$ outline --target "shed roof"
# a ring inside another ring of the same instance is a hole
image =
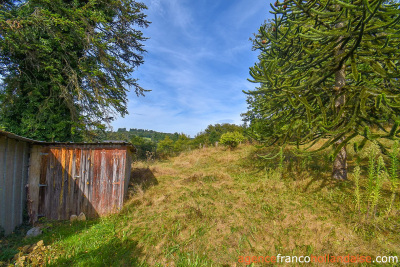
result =
[[[0,130],[0,136],[5,136],[9,138],[34,144],[49,145],[102,145],[100,146],[108,145],[117,146],[115,145],[128,146],[134,149],[134,147],[131,143],[123,141],[115,140],[108,140],[101,142],[48,142],[35,140],[17,135],[12,133]]]
[[[0,136],[5,136],[9,138],[21,141],[23,141],[31,143],[39,143],[42,141],[38,141],[31,139],[19,136],[15,134],[8,132],[0,130]]]

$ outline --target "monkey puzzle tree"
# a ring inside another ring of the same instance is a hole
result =
[[[35,0],[15,1],[0,1],[0,98],[0,123],[6,130],[29,137],[41,140],[51,140],[66,141],[81,139],[85,132],[101,127],[115,115],[127,115],[127,93],[131,88],[139,95],[145,91],[132,76],[133,70],[144,62],[142,54],[144,50],[142,42],[146,39],[137,27],[147,27],[149,23],[143,11],[147,6],[133,0],[116,1],[110,0],[85,1],[79,0]]]
[[[385,147],[379,140],[383,138],[394,139],[400,137],[398,129],[400,122],[400,49],[400,4],[396,1],[372,0],[287,0],[283,2],[276,2],[271,13],[275,16],[272,21],[261,26],[254,40],[254,49],[260,50],[259,61],[249,70],[254,82],[261,85],[247,92],[249,109],[244,118],[250,122],[250,129],[255,137],[270,145],[290,143],[300,145],[307,145],[306,149],[311,147],[321,139],[325,142],[317,151],[334,146],[332,177],[336,179],[347,179],[346,146],[354,137],[363,136],[362,142],[355,143],[355,149],[361,149],[368,140],[376,140],[384,151]],[[390,122],[392,127],[388,131],[381,123]],[[371,127],[377,127],[381,131],[370,131]]]

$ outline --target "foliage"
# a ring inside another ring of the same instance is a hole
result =
[[[174,141],[167,136],[166,136],[164,140],[160,141],[157,146],[157,152],[160,154],[165,155],[169,155],[172,153],[174,145]]]
[[[173,150],[175,153],[178,153],[189,149],[190,147],[190,138],[186,135],[182,133],[182,134],[179,135],[178,140],[177,139],[174,143]]]
[[[128,130],[125,128],[118,128],[116,132],[110,132],[112,131],[107,132],[107,139],[115,139],[119,140],[126,139],[130,139],[134,136],[136,136],[144,138],[150,138],[153,142],[157,143],[162,140],[167,136],[173,140],[175,141],[178,140],[179,136],[178,132],[172,133],[167,133],[159,132],[152,130],[140,129],[132,128]]]
[[[398,129],[400,122],[400,96],[398,92],[400,73],[399,56],[400,4],[396,1],[330,1],[324,0],[308,1],[286,0],[282,3],[278,1],[272,5],[274,20],[261,26],[255,37],[253,48],[259,51],[259,60],[250,70],[253,82],[261,84],[255,90],[247,91],[249,110],[243,117],[250,122],[249,134],[269,145],[288,143],[299,145],[312,144],[320,140],[326,140],[319,150],[325,149],[341,141],[334,152],[334,156],[351,140],[357,136],[365,138],[355,145],[356,149],[362,148],[368,140],[376,140],[383,150],[384,148],[379,138],[391,139],[400,137]],[[345,84],[338,85],[337,77],[342,71],[345,79]],[[390,122],[393,126],[389,131],[382,126],[382,122]],[[372,133],[373,126],[382,131]]]
[[[396,198],[397,185],[399,184],[398,167],[398,147],[397,142],[395,142],[390,152],[389,163],[387,168],[383,157],[379,152],[379,148],[377,144],[373,143],[365,150],[364,157],[368,158],[368,161],[366,177],[366,185],[363,193],[361,189],[361,169],[358,162],[354,170],[353,174],[355,185],[355,197],[356,203],[355,207],[367,224],[370,223],[370,218],[374,219],[375,224],[377,219],[382,219],[384,214],[387,218],[395,210],[394,205]],[[385,189],[384,184],[385,183],[390,185],[390,191]]]
[[[142,160],[147,159],[148,155],[148,152],[153,152],[153,154],[156,150],[157,144],[154,142],[148,139],[136,136],[133,136],[130,141],[136,148],[137,152],[136,151],[137,158]]]
[[[0,89],[0,122],[8,131],[40,140],[52,140],[65,141],[81,139],[85,132],[103,128],[103,123],[109,123],[116,115],[127,115],[127,92],[131,87],[139,96],[145,92],[132,77],[133,70],[143,63],[143,42],[145,38],[136,27],[147,27],[149,23],[142,11],[147,7],[143,4],[133,0],[121,1],[75,1],[57,0],[53,1],[37,0],[10,1],[6,4],[2,3],[0,7],[0,75],[4,80]]]
[[[154,153],[156,157],[163,157],[177,155],[183,151],[199,148],[200,145],[213,145],[220,140],[221,135],[227,132],[231,132],[236,131],[240,133],[244,133],[244,127],[233,124],[216,124],[214,125],[210,125],[203,131],[198,134],[194,139],[182,133],[165,133],[152,130],[139,129],[133,128],[129,129],[125,128],[118,128],[117,131],[108,131],[100,130],[92,131],[90,135],[85,136],[85,141],[93,141],[100,142],[106,140],[118,140],[133,143],[138,150],[137,158],[142,160],[147,158],[146,151]]]
[[[367,217],[369,214],[369,210],[374,216],[375,217],[376,216],[377,206],[381,197],[381,191],[384,178],[386,178],[386,173],[384,169],[385,167],[384,161],[382,156],[379,156],[377,162],[375,169],[375,174],[373,186],[370,191],[368,207],[367,212]]]
[[[164,140],[160,141],[157,145],[157,156],[162,158],[165,157],[177,155],[181,152],[184,151],[191,150],[192,148],[192,140],[186,135],[182,133],[178,135],[178,139],[175,141],[172,139],[167,135]]]
[[[238,132],[242,133],[244,132],[244,128],[243,126],[239,126],[234,124],[224,123],[225,124],[220,124],[210,125],[203,131],[196,135],[195,138],[194,143],[197,145],[213,145],[220,140],[221,137],[224,133],[237,131]]]
[[[400,180],[397,175],[399,166],[398,154],[399,152],[399,144],[397,140],[394,144],[390,154],[390,162],[389,175],[388,175],[391,185],[391,199],[389,207],[387,211],[388,215],[393,210],[393,206],[396,196],[400,182]]]
[[[245,137],[240,133],[236,131],[234,132],[228,132],[223,134],[220,139],[220,143],[231,148],[231,149],[236,147],[242,142],[245,140]]]

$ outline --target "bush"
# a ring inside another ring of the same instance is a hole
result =
[[[245,139],[245,137],[240,133],[236,131],[234,132],[228,132],[223,134],[220,139],[220,143],[232,149],[238,146],[240,142],[244,141]]]
[[[162,158],[170,156],[172,156],[174,145],[174,141],[168,136],[167,136],[157,144],[157,152],[158,156]]]
[[[131,143],[135,146],[136,150],[137,159],[142,160],[148,159],[149,152],[150,153],[154,153],[156,150],[157,144],[154,142],[149,138],[144,138],[136,136],[133,136],[131,139]]]

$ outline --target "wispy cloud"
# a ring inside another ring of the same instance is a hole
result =
[[[154,129],[158,131],[171,132],[183,132],[193,136],[211,124],[226,122],[241,124],[240,113],[246,111],[246,96],[241,92],[255,87],[247,81],[249,68],[255,63],[257,54],[251,50],[251,44],[249,39],[267,17],[267,3],[263,0],[255,0],[250,4],[247,0],[229,1],[216,1],[206,0],[200,1],[178,0],[143,0],[148,7],[148,18],[152,23],[149,28],[144,30],[145,35],[151,38],[146,43],[146,48],[148,52],[145,56],[145,62],[138,70],[135,75],[142,87],[153,90],[146,97],[136,98],[133,93],[129,95],[130,100],[128,108],[131,114],[124,118],[120,118],[113,123],[114,127]]]

